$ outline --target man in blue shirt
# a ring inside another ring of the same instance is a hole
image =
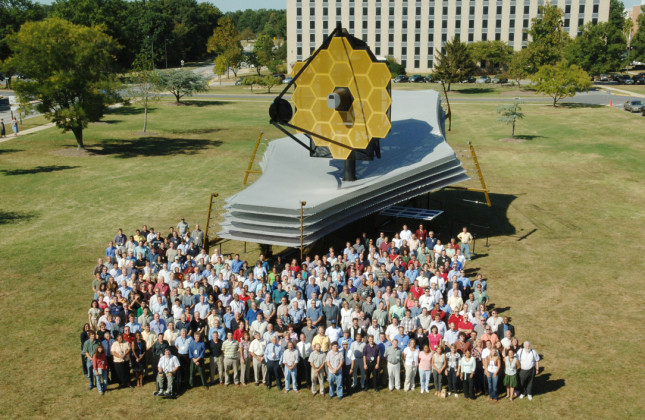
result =
[[[204,362],[205,348],[206,350],[205,344],[200,338],[200,334],[196,333],[194,336],[194,340],[189,346],[189,355],[191,360],[189,376],[189,384],[192,389],[193,385],[193,378],[195,370],[198,371],[201,379],[202,385],[208,390],[208,386],[206,383],[206,379],[204,375],[204,371],[203,366]]]
[[[299,330],[302,323],[305,317],[305,313],[303,309],[300,308],[297,300],[292,302],[292,307],[289,311],[289,315],[291,316],[293,325],[295,330]]]
[[[313,295],[311,294],[316,293],[317,296],[320,292],[320,288],[319,286],[315,284],[315,280],[312,276],[312,278],[310,278],[308,283],[305,288],[305,293],[307,300],[311,300]]]
[[[278,285],[276,290],[273,291],[272,296],[273,301],[276,306],[280,304],[282,297],[287,295],[287,292],[283,290],[281,282],[277,282]]]
[[[410,279],[410,283],[414,283],[415,280],[418,276],[418,272],[414,266],[410,265],[412,267],[405,271],[405,276],[409,278]]]
[[[182,327],[180,335],[175,341],[175,346],[177,350],[177,354],[180,362],[181,372],[182,388],[185,388],[187,384],[188,375],[190,363],[190,357],[189,353],[190,345],[194,342],[193,338],[187,335],[187,329]]]
[[[398,334],[394,337],[398,342],[398,346],[403,352],[408,345],[410,337],[406,334],[404,334],[404,330],[403,326],[399,326],[399,334]]]
[[[235,254],[234,260],[232,261],[231,268],[232,273],[233,273],[237,274],[242,267],[243,265],[243,261],[240,260],[240,258],[239,254]]]
[[[321,326],[322,317],[323,313],[321,308],[317,305],[317,301],[316,300],[312,300],[311,302],[312,306],[307,310],[306,317],[311,320],[313,325],[317,328],[320,324]]]
[[[267,389],[270,389],[274,376],[279,390],[282,390],[282,388],[279,363],[282,357],[283,349],[278,343],[278,339],[276,335],[272,335],[270,344],[267,344],[264,355],[267,365],[267,376],[266,385]]]
[[[129,322],[125,325],[130,328],[130,333],[135,334],[142,331],[141,326],[137,321],[136,323],[136,318],[134,313],[130,313],[129,316]]]

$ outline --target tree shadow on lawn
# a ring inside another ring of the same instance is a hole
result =
[[[30,174],[45,173],[61,171],[69,169],[74,169],[80,166],[55,165],[50,166],[39,166],[29,169],[2,170],[0,170],[0,173],[10,176],[17,175],[25,175]]]
[[[8,211],[0,210],[0,225],[8,224],[17,223],[25,221],[29,221],[37,216],[37,213],[33,212],[20,212]]]
[[[97,147],[88,149],[88,151],[98,155],[111,155],[117,158],[131,158],[143,156],[165,156],[182,154],[187,155],[195,154],[205,149],[219,146],[224,142],[215,140],[180,138],[154,137],[140,137],[136,139],[119,140],[112,142],[105,142]]]
[[[25,150],[23,149],[0,149],[0,155],[5,154],[19,152]]]
[[[567,102],[563,102],[559,104],[558,103],[558,107],[563,108],[573,109],[584,108],[601,108],[605,107],[605,105],[595,104],[579,103]]]
[[[525,140],[529,141],[540,138],[545,138],[545,136],[535,135],[515,135],[515,139]]]
[[[489,87],[474,87],[472,88],[467,88],[458,90],[454,90],[455,93],[468,94],[477,94],[490,93],[494,91],[494,89]]]
[[[175,134],[210,134],[222,131],[222,129],[218,128],[195,128],[193,129],[174,129],[166,130],[169,132]]]
[[[128,105],[115,108],[110,108],[104,113],[107,115],[122,115],[126,116],[131,115],[139,115],[144,113],[143,107],[135,107],[131,105]],[[153,111],[153,107],[148,107],[148,111],[149,113]]]
[[[215,106],[228,105],[232,103],[227,101],[210,100],[188,99],[184,100],[178,104],[174,101],[173,104],[178,105],[183,105],[200,107]]]

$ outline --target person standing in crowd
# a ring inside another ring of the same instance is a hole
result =
[[[199,333],[194,333],[194,341],[191,342],[189,346],[190,364],[189,381],[189,385],[192,389],[194,385],[193,381],[194,379],[194,374],[198,372],[203,386],[208,390],[209,386],[207,385],[203,367],[204,363],[205,349],[205,344],[201,341],[201,337]]]
[[[228,387],[234,382],[236,386],[240,384],[239,370],[240,350],[239,342],[233,338],[233,334],[229,331],[226,339],[222,345],[222,350],[224,357],[224,363],[225,383]],[[229,373],[232,369],[232,374]]]
[[[531,343],[528,341],[523,342],[523,348],[517,352],[517,357],[520,363],[519,379],[521,391],[520,399],[526,395],[530,401],[533,397],[533,381],[539,369],[539,364],[540,358],[537,352],[531,347]]]
[[[368,338],[368,342],[363,351],[364,366],[366,373],[366,382],[370,388],[374,389],[377,393],[379,391],[378,384],[378,372],[380,361],[380,351],[378,346],[374,342],[374,338],[371,334]]]
[[[119,388],[124,388],[128,386],[130,381],[130,368],[129,364],[130,360],[131,346],[123,338],[123,334],[119,333],[116,336],[116,340],[113,344],[111,349],[116,373],[117,373],[119,384]]]
[[[18,135],[19,130],[18,126],[18,122],[15,116],[12,120],[11,123],[11,127],[15,137],[19,136]]]
[[[459,362],[458,374],[461,380],[463,385],[464,395],[465,398],[475,400],[474,388],[473,388],[476,363],[475,359],[472,355],[470,349],[466,349],[463,356]]]
[[[216,371],[218,374],[218,380],[220,385],[224,385],[223,379],[225,374],[224,367],[222,347],[223,343],[219,336],[219,332],[214,328],[211,332],[211,339],[209,340],[210,356],[210,363],[209,367],[210,379],[210,386],[215,384],[214,376]]]
[[[2,119],[1,117],[0,122],[0,137],[4,138],[5,136],[6,138],[6,128],[3,117]]]
[[[409,344],[403,352],[403,358],[404,362],[405,374],[404,391],[406,392],[410,390],[414,391],[415,387],[415,381],[417,370],[418,365],[419,351],[416,346],[416,340],[413,338],[409,340]]]
[[[437,346],[434,354],[432,358],[433,377],[434,381],[435,389],[435,396],[441,396],[442,386],[442,380],[447,364],[445,354],[443,354],[443,346]]]
[[[458,395],[458,371],[459,363],[461,356],[457,351],[456,347],[454,344],[450,346],[450,352],[446,354],[447,362],[448,391],[448,395],[449,397],[452,393],[457,399]]]
[[[313,345],[313,350],[309,356],[309,363],[311,367],[311,377],[312,383],[311,387],[312,395],[314,396],[318,393],[317,386],[319,387],[321,395],[324,395],[324,369],[326,361],[326,354],[320,351],[320,344]]]
[[[429,384],[432,371],[432,365],[431,365],[433,353],[430,352],[429,344],[423,344],[422,350],[419,354],[419,371],[420,381],[421,393],[429,393]]]
[[[161,396],[172,397],[174,394],[174,382],[176,379],[180,366],[178,358],[171,353],[171,349],[169,347],[165,349],[164,356],[158,361],[157,370],[156,391],[152,394],[155,396]],[[164,392],[164,380],[166,383],[166,388]]]
[[[242,338],[239,343],[240,355],[240,370],[241,375],[240,383],[245,387],[250,380],[251,358],[249,348],[250,350],[250,335],[248,331],[244,331]]]
[[[285,381],[285,387],[284,392],[287,393],[289,392],[289,386],[291,385],[293,390],[297,393],[299,392],[297,385],[297,368],[299,360],[299,352],[295,349],[294,342],[288,339],[287,344],[287,349],[283,352],[281,362],[283,366]]]
[[[188,335],[186,328],[182,328],[180,335],[175,342],[175,346],[177,350],[177,356],[179,360],[180,364],[180,368],[181,388],[184,389],[188,386],[189,380],[189,371],[191,362],[190,359],[190,345],[194,342],[193,338]],[[221,374],[220,376],[220,382],[221,380]]]
[[[267,368],[267,376],[266,385],[267,389],[271,388],[274,377],[279,391],[282,391],[282,388],[280,372],[280,366],[279,366],[283,351],[281,346],[278,343],[278,335],[271,335],[271,342],[266,346],[265,353]]]
[[[333,398],[335,393],[339,400],[341,400],[343,396],[343,379],[342,370],[344,362],[344,357],[343,352],[338,352],[338,342],[333,342],[331,345],[331,351],[328,352],[326,358],[326,362],[328,370],[329,394],[330,398]]]
[[[311,371],[309,363],[309,357],[312,351],[312,347],[311,343],[307,341],[305,333],[300,333],[299,337],[300,341],[296,345],[296,349],[299,354],[298,377],[298,384],[304,383],[307,388],[311,387]]]
[[[519,360],[515,356],[513,349],[509,349],[504,359],[505,372],[504,381],[504,385],[506,388],[506,398],[512,402],[514,399],[514,393],[517,386],[517,373],[521,366]]]
[[[260,385],[260,379],[264,385],[266,382],[267,369],[265,359],[265,352],[267,344],[261,339],[261,333],[256,331],[254,334],[255,339],[251,343],[249,347],[249,351],[251,356],[253,360],[253,366],[255,382],[256,387]]]
[[[501,367],[501,363],[498,351],[495,349],[490,348],[490,350],[487,356],[484,360],[485,373],[487,380],[490,401],[498,402],[498,377]]]
[[[92,359],[93,373],[96,380],[96,385],[99,395],[103,395],[106,391],[108,382],[108,367],[107,358],[102,344],[98,344],[95,352]]]
[[[88,368],[87,357],[83,349],[85,343],[89,338],[89,334],[91,329],[89,323],[85,323],[82,331],[80,335],[81,348],[81,352],[82,368],[84,376],[88,376]]]
[[[136,332],[134,341],[132,343],[132,369],[135,377],[137,381],[137,387],[142,387],[147,363],[146,362],[146,351],[147,349],[145,341],[142,338],[141,332]]]

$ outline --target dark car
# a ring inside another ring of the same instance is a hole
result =
[[[645,84],[645,76],[642,74],[638,74],[640,75],[633,76],[632,79],[634,83],[632,84],[641,85]]]
[[[276,73],[272,75],[273,77],[278,78],[282,81],[284,80],[286,76],[284,74],[278,73]]]
[[[639,100],[629,100],[625,102],[624,107],[625,110],[631,112],[641,112],[641,108],[642,108],[644,104]]]
[[[425,77],[425,81],[426,83],[430,83],[434,81],[432,75],[428,75]]]
[[[497,84],[501,84],[509,82],[508,81],[508,79],[502,75],[496,75],[491,81],[491,83]]]
[[[410,77],[408,81],[412,83],[425,83],[425,78],[422,76],[417,74]]]
[[[632,85],[634,84],[634,80],[628,75],[622,75],[622,82],[620,83],[627,85]]]
[[[407,76],[405,75],[398,75],[394,80],[395,83],[407,83],[409,80]]]
[[[491,83],[491,80],[489,76],[483,75],[485,76],[480,76],[476,81],[477,84]]]
[[[460,83],[475,83],[476,81],[475,77],[469,77],[467,78],[462,80]]]

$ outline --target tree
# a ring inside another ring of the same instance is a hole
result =
[[[227,70],[231,67],[236,77],[237,72],[244,59],[243,51],[240,43],[239,36],[234,24],[230,18],[226,17],[220,20],[218,27],[214,29],[213,34],[209,39],[207,45],[207,50],[218,54],[216,65],[219,69],[226,65]]]
[[[133,67],[130,73],[130,77],[133,84],[129,94],[140,101],[144,108],[144,117],[143,132],[145,133],[147,129],[148,105],[159,97],[156,93],[159,85],[159,74],[154,69],[148,52],[144,50],[136,57]]]
[[[516,98],[512,104],[506,105],[499,105],[497,111],[499,115],[500,113],[499,121],[507,123],[512,125],[512,138],[514,138],[515,126],[517,121],[524,118],[524,115],[520,106],[521,102]]]
[[[262,66],[260,62],[259,61],[257,54],[254,52],[252,52],[248,54],[245,54],[245,58],[244,60],[247,65],[254,68],[259,76],[261,75],[261,70]]]
[[[203,92],[207,90],[207,82],[205,78],[189,70],[181,69],[175,69],[159,73],[159,86],[168,91],[174,95],[178,104],[180,103],[180,99],[185,96],[191,96],[195,93],[199,92]]]
[[[434,69],[434,75],[448,85],[448,91],[450,91],[451,84],[458,82],[472,76],[477,68],[466,43],[461,42],[458,37],[450,41],[445,43],[442,50],[436,50],[436,57]]]
[[[645,5],[641,7],[641,11],[637,19],[638,29],[631,41],[630,45],[631,51],[631,59],[636,61],[645,62]]]
[[[240,32],[239,36],[241,40],[243,40],[248,41],[255,38],[255,34],[251,28],[247,27],[246,27],[241,31]]]
[[[545,65],[539,68],[538,72],[531,77],[532,84],[538,93],[543,93],[553,98],[553,107],[555,107],[558,101],[566,97],[573,97],[578,92],[583,91],[587,91],[591,85],[590,77],[588,73],[582,69],[563,60],[555,65]]]
[[[271,37],[265,34],[258,35],[258,37],[254,46],[253,52],[256,56],[260,66],[265,66],[268,68],[274,67],[276,60],[274,50],[274,43]]]
[[[243,79],[242,84],[245,86],[249,86],[251,90],[252,93],[253,91],[253,87],[255,84],[259,84],[262,79],[262,78],[258,76],[248,76]]]
[[[529,75],[531,67],[530,62],[528,49],[524,49],[522,50],[514,52],[510,60],[508,69],[506,73],[508,78],[515,81],[518,86],[520,85],[520,81],[524,79]]]
[[[621,30],[615,27],[610,22],[604,22],[596,24],[590,23],[586,24],[582,32],[568,47],[565,55],[570,62],[576,64],[586,71],[592,74],[600,74],[618,70],[622,67],[624,54],[626,49],[626,41]]]
[[[484,64],[482,66],[487,74],[491,74],[498,68],[503,71],[507,69],[509,65],[509,62],[513,54],[513,48],[504,42],[502,41],[478,41],[468,45],[468,47],[474,60]]]
[[[283,82],[278,78],[271,75],[267,75],[267,76],[259,78],[258,83],[259,84],[267,88],[267,92],[270,93],[272,88],[275,86],[279,85]]]
[[[30,81],[17,81],[14,87],[23,109],[35,108],[65,132],[72,131],[76,139],[79,149],[84,148],[83,139],[83,131],[90,121],[98,121],[103,115],[107,105],[113,102],[116,96],[111,84],[111,77],[109,71],[114,62],[114,53],[118,48],[116,41],[98,28],[76,25],[58,18],[49,18],[42,21],[25,23],[18,32],[8,37],[7,42],[13,54],[8,60],[7,65],[30,79]]]
[[[527,46],[529,53],[529,60],[531,73],[535,73],[540,66],[547,65],[554,65],[562,59],[564,50],[570,39],[568,35],[564,30],[564,23],[563,21],[564,11],[555,5],[548,3],[539,7],[539,13],[537,17],[532,19],[531,27],[528,31],[530,40]]]
[[[445,43],[443,49],[435,51],[437,55],[434,70],[434,76],[440,80],[446,101],[447,111],[447,115],[449,122],[449,126],[448,131],[451,131],[452,115],[448,94],[452,83],[458,82],[472,76],[476,70],[476,66],[470,54],[467,44],[461,42],[458,38],[454,38],[452,41]]]
[[[395,77],[406,73],[405,68],[405,67],[398,62],[395,57],[389,55],[386,59],[387,65],[393,78],[394,77]]]

